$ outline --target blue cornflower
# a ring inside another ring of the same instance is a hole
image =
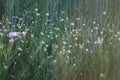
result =
[[[47,18],[46,21],[48,24],[51,23],[51,19]]]
[[[1,32],[4,30],[0,29],[0,33]]]
[[[93,49],[89,49],[88,51],[89,53],[93,53],[95,51]]]
[[[18,37],[18,33],[16,32],[9,32],[8,36],[11,38],[15,38]]]
[[[86,38],[90,38],[90,34],[86,34],[85,36]]]
[[[49,74],[53,73],[53,70],[52,69],[48,69],[47,72]]]
[[[17,19],[19,17],[17,16],[12,16],[13,19]]]

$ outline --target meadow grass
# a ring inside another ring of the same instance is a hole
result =
[[[119,64],[120,56],[120,25],[119,20],[120,7],[117,5],[120,3],[119,0],[112,1],[96,0],[51,0],[24,0],[26,1],[20,0],[1,0],[4,8],[1,9],[2,12],[4,10],[2,17],[2,20],[0,24],[0,80],[119,80],[120,72],[120,62]]]

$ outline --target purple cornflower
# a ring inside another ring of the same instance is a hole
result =
[[[19,17],[17,16],[12,16],[13,19],[17,19]]]
[[[89,49],[88,51],[89,53],[93,53],[95,51],[93,49]]]
[[[4,30],[0,29],[0,33],[1,32]]]
[[[9,32],[8,36],[11,38],[16,38],[18,35],[18,33],[16,32]]]
[[[46,21],[48,24],[51,23],[51,19],[47,18]]]
[[[49,74],[53,73],[53,70],[52,69],[48,69],[47,72]]]
[[[86,38],[90,38],[90,34],[86,34],[85,36]]]

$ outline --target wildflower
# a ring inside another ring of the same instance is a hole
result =
[[[48,47],[50,46],[46,44],[45,46]]]
[[[60,12],[63,14],[66,12],[62,11]]]
[[[71,45],[67,46],[70,48],[73,46]]]
[[[97,42],[97,44],[102,44],[103,40],[103,38],[98,37]]]
[[[0,33],[1,32],[4,30],[0,29]]]
[[[23,30],[22,35],[25,35],[27,33],[24,31]]]
[[[16,64],[16,62],[13,63]]]
[[[75,40],[78,40],[77,36],[76,38],[75,36]]]
[[[100,34],[103,34],[103,31],[101,31]]]
[[[83,48],[83,44],[79,44],[79,48],[82,49]]]
[[[21,51],[22,51],[22,48],[19,47],[18,50]]]
[[[87,43],[90,43],[89,39],[88,41],[87,39]]]
[[[93,21],[93,24],[96,24],[96,21]]]
[[[32,22],[33,25],[35,22]]]
[[[17,16],[12,16],[13,19],[17,19],[19,17]]]
[[[70,49],[69,51],[68,49],[67,53],[71,53]]]
[[[56,38],[58,38],[58,35],[55,35]]]
[[[95,30],[98,30],[100,28],[98,27],[94,27]]]
[[[104,77],[104,74],[102,73],[101,72],[100,77]]]
[[[47,72],[49,74],[53,73],[53,70],[52,69],[48,69]]]
[[[76,25],[72,22],[71,25],[72,26]]]
[[[49,16],[49,13],[46,13],[46,16]]]
[[[16,32],[9,32],[9,37],[12,38],[16,38],[18,35],[18,33]]]
[[[117,32],[118,36],[120,33],[120,32]]]
[[[22,54],[18,53],[18,57],[19,56]]]
[[[38,8],[35,8],[35,11],[38,11]]]
[[[46,19],[46,21],[48,24],[51,23],[51,19],[47,18],[49,19]]]
[[[4,46],[0,45],[0,49],[4,48],[2,47]]]
[[[45,42],[43,41],[41,41],[41,44],[45,44]]]
[[[76,66],[75,62],[73,65],[74,66]]]
[[[64,45],[68,43],[64,41],[63,42]]]
[[[37,16],[41,15],[39,14],[41,13],[36,13]]]
[[[8,66],[6,65],[5,64],[4,69],[8,69]]]
[[[42,35],[44,35],[44,33],[42,32],[39,33]]]
[[[44,47],[44,51],[47,51],[47,49],[48,48]]]
[[[86,34],[86,36],[85,34],[86,38],[90,38],[90,34]]]
[[[58,60],[53,60],[54,63],[58,62],[56,61]]]
[[[54,39],[52,36],[51,39]]]
[[[65,20],[63,19],[59,20],[62,22]]]
[[[95,51],[93,49],[89,49],[88,52],[93,53]]]
[[[68,59],[71,57],[69,56],[65,57]]]
[[[105,15],[108,13],[105,11],[103,11],[102,14]]]
[[[80,18],[76,18],[76,20],[80,20]]]
[[[34,38],[34,36],[35,35],[31,34],[31,37]]]
[[[88,49],[85,50],[88,51]]]
[[[48,33],[52,34],[54,32],[51,31]]]
[[[52,36],[48,35],[46,36],[49,38]]]
[[[41,68],[43,66],[40,65],[37,67]]]
[[[87,24],[83,23],[83,27],[84,26]]]
[[[92,28],[90,32],[91,32],[92,34],[93,30]]]
[[[70,18],[66,17],[66,21],[67,20]]]

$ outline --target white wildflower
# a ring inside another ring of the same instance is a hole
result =
[[[93,21],[93,24],[96,24],[96,21]]]
[[[44,33],[42,32],[39,33],[42,35],[44,35]]]
[[[38,8],[35,8],[35,11],[38,11]]]
[[[71,51],[69,50],[67,50],[67,53],[71,53]]]
[[[104,77],[104,74],[102,73],[101,72],[100,77]]]
[[[41,15],[39,14],[41,13],[36,13],[37,16]]]
[[[5,64],[4,69],[8,69],[8,66],[6,65]]]
[[[45,41],[41,41],[41,44],[45,44]]]
[[[83,23],[83,27],[84,26],[87,24]]]
[[[71,26],[74,26],[75,25],[72,21],[71,24]]]
[[[68,43],[64,41],[63,42],[64,45]]]
[[[105,15],[108,13],[105,11],[103,11],[102,14]]]
[[[49,13],[46,13],[46,16],[49,16]]]
[[[79,21],[80,19],[81,18],[77,18],[75,19]]]
[[[65,20],[63,19],[59,20],[62,22]]]
[[[22,48],[19,47],[18,50],[21,51],[22,51]]]

